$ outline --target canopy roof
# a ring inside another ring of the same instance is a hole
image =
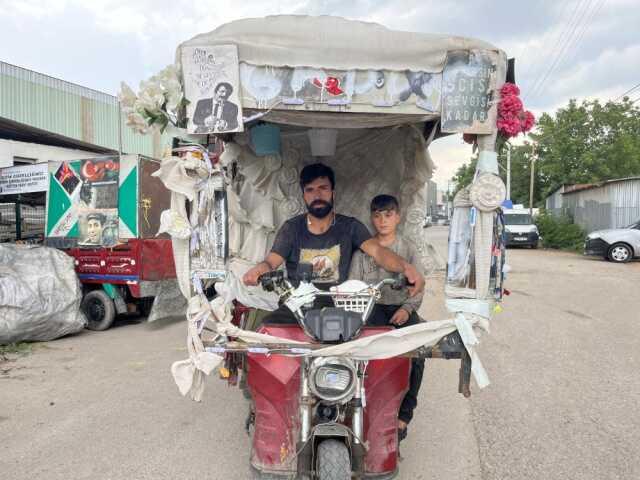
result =
[[[376,23],[348,20],[341,17],[325,16],[281,15],[239,20],[225,24],[210,32],[198,35],[180,45],[177,51],[177,60],[181,59],[181,48],[185,46],[207,46],[229,44],[237,44],[240,61],[255,65],[268,65],[278,67],[306,67],[341,70],[382,70],[439,72],[443,70],[447,51],[478,49],[500,51],[496,47],[484,41],[456,36],[394,31]]]

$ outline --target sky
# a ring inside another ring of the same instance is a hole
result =
[[[122,80],[134,87],[172,62],[179,43],[232,20],[276,14],[339,15],[347,18],[376,22],[397,30],[447,34],[474,37],[490,42],[516,58],[516,76],[526,108],[538,115],[543,112],[552,113],[571,99],[616,99],[640,82],[640,37],[638,30],[640,11],[638,0],[532,0],[528,1],[482,0],[155,0],[0,0],[0,60],[111,94],[117,94]],[[457,135],[433,142],[430,151],[437,168],[434,178],[443,189],[457,168],[469,159],[470,149]],[[640,88],[630,94],[631,99],[640,98]]]

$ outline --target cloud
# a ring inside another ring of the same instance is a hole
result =
[[[92,88],[115,94],[122,79],[133,86],[154,74],[173,61],[176,45],[200,33],[210,31],[224,23],[241,18],[287,13],[320,15],[327,14],[380,23],[390,28],[409,31],[443,33],[479,38],[494,44],[517,58],[517,79],[523,90],[526,107],[536,112],[552,112],[571,98],[614,98],[640,81],[640,77],[634,69],[640,62],[640,38],[637,34],[640,17],[637,0],[570,0],[563,2],[516,2],[504,0],[444,0],[429,2],[421,0],[277,0],[266,2],[259,0],[140,0],[133,2],[126,0],[0,0],[0,60],[15,64]],[[446,181],[469,158],[470,150],[459,138],[453,136],[434,142],[432,149],[433,158],[439,166],[436,176],[439,182]],[[567,45],[566,53],[536,92],[531,89],[545,74],[558,55],[563,39],[569,38],[572,25],[576,26],[572,44]]]

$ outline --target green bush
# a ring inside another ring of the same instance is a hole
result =
[[[582,251],[586,233],[580,226],[573,223],[569,217],[557,217],[545,212],[536,217],[536,224],[541,235],[544,247],[549,248],[578,251]]]

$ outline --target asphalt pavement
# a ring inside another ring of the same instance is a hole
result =
[[[481,391],[474,386],[469,400],[457,393],[458,363],[444,360],[428,360],[418,408],[403,446],[400,479],[490,479],[635,480],[640,478],[640,327],[640,262],[619,265],[570,253],[510,248],[508,261],[512,268],[506,287],[512,292],[504,301],[504,311],[493,318],[490,333],[481,337],[480,355],[493,383]],[[173,361],[186,358],[184,322],[177,320],[148,324],[125,319],[106,332],[86,332],[56,341],[34,345],[31,353],[0,362],[0,478],[13,480],[34,479],[247,479],[250,440],[243,430],[248,405],[239,391],[212,377],[208,382],[203,402],[197,403],[180,396],[168,370]],[[444,318],[442,271],[429,278],[422,314],[428,319]],[[444,256],[447,229],[433,226],[424,232]]]

